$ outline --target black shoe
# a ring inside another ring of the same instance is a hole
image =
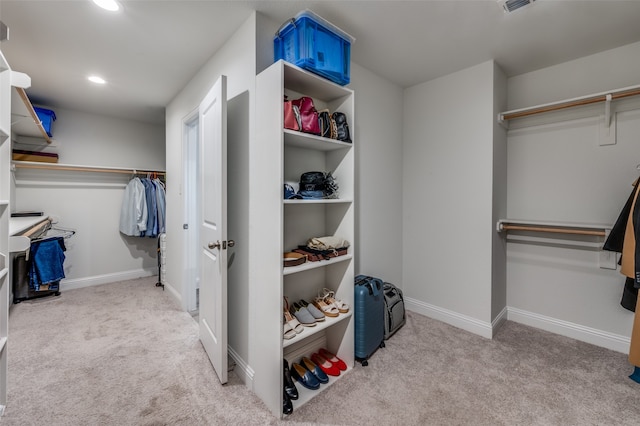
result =
[[[293,411],[293,405],[291,400],[288,396],[286,392],[283,392],[283,414],[288,415],[292,413]]]
[[[299,396],[297,389],[292,379],[288,363],[285,358],[283,361],[284,383],[284,391],[288,396],[292,400],[297,400]]]

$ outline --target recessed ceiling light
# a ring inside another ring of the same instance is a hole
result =
[[[115,0],[93,0],[94,3],[100,7],[106,10],[115,12],[115,11],[119,11],[120,7],[119,3]]]
[[[98,76],[89,76],[88,79],[90,81],[97,84],[106,84],[106,81],[102,78]]]

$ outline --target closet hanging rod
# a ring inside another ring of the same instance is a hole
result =
[[[518,220],[503,220],[498,221],[496,228],[498,232],[509,231],[525,231],[564,234],[579,235],[607,237],[610,228],[609,226],[597,224],[567,223],[541,222]]]
[[[628,97],[640,95],[640,86],[632,86],[630,87],[594,94],[558,102],[540,105],[538,106],[503,112],[498,115],[498,122],[503,122],[508,120],[515,119],[537,114],[565,109],[597,103],[620,99]]]
[[[166,175],[166,171],[160,171],[144,169],[132,169],[108,167],[92,166],[81,166],[64,164],[52,163],[25,162],[19,161],[13,161],[12,163],[16,168],[22,168],[56,170],[90,172],[129,174],[143,174],[154,173],[158,175]]]
[[[561,228],[538,226],[507,225],[502,225],[502,230],[506,231],[513,230],[525,231],[540,232],[552,233],[567,234],[579,235],[598,236],[606,237],[606,231],[602,230],[601,231],[593,230],[586,230],[566,228]]]

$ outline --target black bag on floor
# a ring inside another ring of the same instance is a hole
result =
[[[401,290],[391,283],[385,282],[383,286],[385,311],[384,316],[385,323],[384,326],[384,339],[386,340],[390,338],[398,329],[404,325],[406,321],[403,294]]]

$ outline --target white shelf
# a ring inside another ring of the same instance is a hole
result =
[[[283,200],[283,204],[297,205],[320,204],[348,204],[354,201],[351,199],[306,199],[308,200],[302,199],[290,199],[288,200]]]
[[[303,387],[300,383],[293,379],[299,394],[299,398],[292,401],[294,410],[298,409],[318,395],[321,391],[322,392],[342,378],[353,369],[349,365],[346,371],[341,371],[340,376],[329,376],[329,382],[325,384],[321,384],[319,389],[315,390],[311,390]]]
[[[313,262],[309,261],[297,266],[287,267],[283,267],[283,275],[289,275],[294,274],[305,271],[323,267],[342,262],[349,260],[353,258],[352,254],[348,254],[340,256],[326,260],[322,260]]]
[[[7,337],[3,337],[1,338],[0,339],[0,352],[1,352],[5,349],[7,342]]]
[[[285,88],[300,93],[302,93],[313,98],[318,98],[328,100],[338,99],[343,97],[352,95],[353,91],[343,86],[341,86],[315,74],[306,71],[290,63],[280,60],[284,68],[284,80]]]
[[[352,314],[351,309],[349,312],[342,314],[342,313],[337,317],[325,317],[324,321],[316,323],[316,325],[312,327],[305,327],[302,333],[298,334],[291,339],[283,339],[283,348],[285,348],[310,337],[338,323],[351,317]]]
[[[353,147],[352,143],[344,142],[311,134],[296,131],[288,129],[284,129],[284,138],[285,146],[293,146],[310,149],[321,151],[330,151],[342,149],[349,149]]]
[[[7,200],[1,199],[0,202],[0,206],[7,206],[9,204],[9,200]]]
[[[7,275],[9,270],[6,267],[1,270],[0,271],[0,280],[1,280]]]
[[[22,217],[13,217],[9,218],[9,235],[13,236],[22,232],[42,222],[46,221],[49,217],[45,215],[40,216]]]

